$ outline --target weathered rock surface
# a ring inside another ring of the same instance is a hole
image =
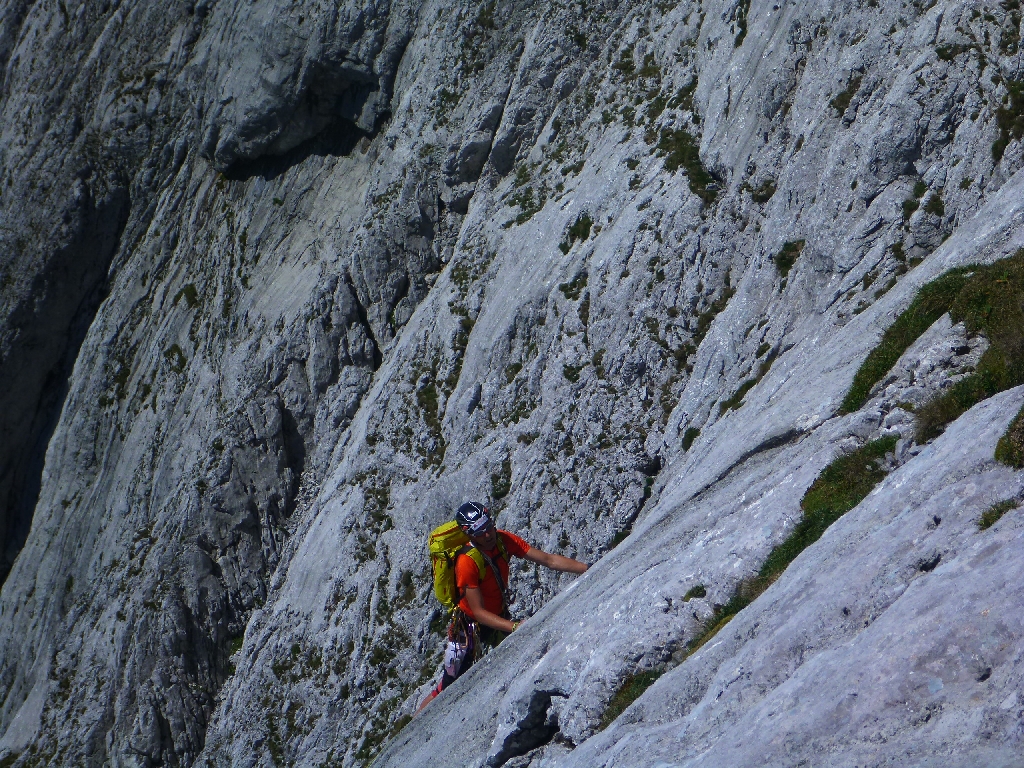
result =
[[[794,765],[803,761],[820,764],[1013,765],[1020,761],[1020,619],[1016,610],[1020,564],[1014,553],[1022,534],[1020,519],[1005,520],[989,531],[978,532],[977,520],[991,504],[1020,495],[1021,477],[991,460],[995,441],[1005,429],[1005,405],[1019,403],[1021,391],[1012,391],[976,408],[922,453],[888,477],[856,510],[843,518],[749,610],[743,612],[694,657],[656,683],[620,720],[560,763],[566,765]]]
[[[780,495],[793,494],[823,446],[813,435],[749,461],[720,484],[723,489],[676,505],[668,492],[661,497],[669,512],[630,540],[542,611],[544,629],[513,638],[405,729],[379,764],[427,764],[432,753],[445,748],[453,765],[493,765],[507,758],[508,747],[529,734],[531,706],[541,691],[563,738],[580,743],[570,754],[558,743],[532,754],[535,765],[623,766],[644,765],[946,764],[1011,765],[1019,761],[1020,620],[1015,611],[1019,565],[1013,552],[1022,534],[1019,520],[1006,520],[980,534],[975,521],[992,503],[1021,494],[1020,475],[992,462],[994,442],[1005,428],[1007,405],[1018,406],[1021,392],[1016,390],[977,408],[934,444],[889,476],[858,508],[841,519],[764,594],[686,662],[664,675],[607,730],[588,739],[584,721],[591,706],[599,711],[601,678],[618,655],[643,653],[637,637],[680,624],[679,634],[723,594],[682,602],[682,596],[694,583],[720,583],[734,571],[749,568],[746,552],[729,552],[701,523],[713,514],[724,540],[753,542]],[[466,736],[443,748],[451,722]],[[744,506],[718,514],[723,504],[745,497]],[[634,565],[637,559],[652,565],[639,574]],[[780,486],[775,469],[793,478]]]
[[[964,375],[988,343],[943,317],[915,343],[857,413],[836,415],[858,365],[921,286],[952,266],[998,260],[1024,246],[1024,187],[1016,62],[1021,21],[1018,8],[875,2],[859,5],[451,3],[308,4],[252,2],[49,4],[6,0],[0,9],[0,518],[4,533],[0,611],[0,759],[8,765],[361,765],[509,765],[1016,764],[1021,762],[1019,514],[979,533],[974,520],[991,504],[1022,497],[1020,474],[993,462],[994,444],[1022,403],[1020,388],[978,404],[931,444],[916,445],[911,410]],[[465,498],[489,499],[505,525],[539,546],[596,563],[581,579],[520,568],[513,583],[524,627],[396,735],[436,674],[442,641],[424,550],[425,534]],[[899,435],[888,478],[708,644],[684,660],[686,644],[794,526],[803,493],[832,458],[881,435]],[[672,668],[606,730],[598,730],[609,699],[631,673]],[[699,583],[707,596],[682,600]]]

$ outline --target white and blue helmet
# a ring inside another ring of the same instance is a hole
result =
[[[460,528],[469,536],[480,535],[494,524],[489,511],[482,503],[469,501],[461,505],[457,511],[455,519]]]

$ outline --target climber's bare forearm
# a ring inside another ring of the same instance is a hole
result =
[[[465,592],[466,599],[473,616],[477,622],[485,626],[498,630],[506,632],[511,632],[514,628],[512,622],[488,610],[484,607],[482,594],[480,588],[467,588]]]
[[[578,574],[585,572],[588,568],[587,564],[579,561],[556,554],[548,553],[532,547],[525,555],[526,559],[552,569],[560,571]]]

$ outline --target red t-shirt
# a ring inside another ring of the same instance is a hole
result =
[[[467,588],[481,588],[484,609],[500,615],[502,607],[502,601],[500,588],[490,567],[485,562],[484,577],[481,581],[477,563],[468,555],[459,555],[456,560],[456,584],[460,593],[464,595]],[[525,557],[531,546],[521,538],[507,531],[499,529],[498,534],[501,538],[507,553],[510,557]],[[487,554],[501,573],[503,581],[508,584],[509,564],[501,555],[500,548],[496,547],[492,550],[480,550]],[[464,596],[458,605],[467,616],[475,618]]]

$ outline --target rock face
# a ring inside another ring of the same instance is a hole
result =
[[[6,766],[451,765],[1018,765],[1021,737],[1021,522],[1014,511],[983,532],[975,522],[991,505],[1022,498],[1020,474],[994,461],[994,445],[1022,404],[1020,387],[977,404],[931,443],[916,443],[913,410],[964,376],[989,343],[945,316],[915,342],[857,412],[838,412],[858,366],[921,286],[953,266],[997,261],[1024,247],[1024,85],[1016,79],[1021,17],[1016,4],[768,4],[346,3],[34,3],[11,0],[0,6],[0,574],[0,763]],[[514,568],[518,631],[410,723],[409,716],[438,672],[444,622],[432,595],[425,535],[467,498],[484,500],[533,545],[595,563],[582,578]],[[803,494],[832,459],[886,435],[897,438],[884,482],[797,558],[774,584],[693,654],[687,646],[794,528]],[[602,717],[622,682],[648,671],[662,676],[611,724]]]

